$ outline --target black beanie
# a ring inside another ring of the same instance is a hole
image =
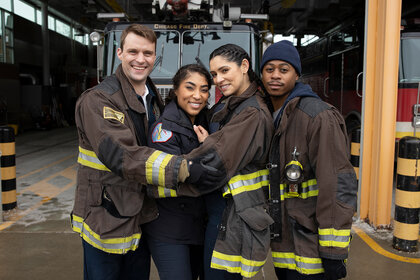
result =
[[[290,63],[294,67],[296,71],[299,76],[301,75],[301,63],[299,54],[297,50],[291,42],[286,40],[283,40],[269,46],[266,50],[263,55],[261,65],[260,67],[261,73],[263,68],[266,63],[272,60],[281,60]]]

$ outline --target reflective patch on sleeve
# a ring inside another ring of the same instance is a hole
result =
[[[103,115],[104,119],[114,119],[124,124],[124,114],[121,112],[116,111],[109,107],[104,106],[103,111]]]
[[[152,139],[153,143],[162,142],[166,142],[171,138],[173,134],[172,132],[168,130],[162,129],[162,123],[158,123],[155,127],[152,134]]]

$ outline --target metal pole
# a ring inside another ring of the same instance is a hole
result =
[[[49,86],[50,84],[50,56],[49,58],[50,52],[49,39],[48,18],[48,0],[45,0],[41,2],[42,19],[42,29],[43,61],[43,85],[45,86]]]
[[[401,1],[380,0],[370,0],[365,3],[368,7],[366,16],[367,22],[367,39],[365,43],[366,56],[364,69],[365,81],[363,97],[362,132],[361,164],[360,193],[360,206],[359,211],[361,219],[368,219],[370,223],[376,227],[389,227],[391,223],[391,212],[394,162],[396,109],[398,84],[398,59],[401,12]]]

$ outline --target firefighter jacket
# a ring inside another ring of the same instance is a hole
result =
[[[297,83],[290,95],[285,105],[273,138],[270,154],[270,213],[275,221],[272,229],[274,234],[281,233],[272,240],[271,246],[273,261],[275,267],[295,270],[302,274],[314,274],[323,273],[322,258],[342,260],[347,258],[351,236],[350,232],[353,214],[356,209],[357,184],[354,170],[349,160],[348,141],[344,119],[334,107],[324,102],[313,92],[309,86]],[[288,180],[285,173],[285,168],[289,163],[302,166],[303,175],[296,183]]]
[[[218,166],[221,162],[227,173],[226,185],[224,195],[227,200],[227,205],[222,218],[222,222],[219,226],[219,232],[211,260],[211,267],[234,273],[239,273],[245,277],[252,277],[262,268],[266,260],[270,244],[270,233],[269,226],[273,221],[266,211],[266,200],[262,187],[268,185],[268,171],[265,167],[268,157],[268,153],[274,129],[271,114],[264,101],[262,94],[258,89],[256,83],[252,83],[248,89],[239,96],[231,96],[221,99],[220,103],[224,103],[224,107],[213,115],[210,122],[219,124],[219,130],[208,136],[201,146],[185,157],[189,159],[212,154],[212,161],[209,166]]]
[[[186,189],[185,186],[192,186],[184,183],[176,190],[158,186],[153,186],[149,185],[147,191],[148,195],[156,198],[159,214],[158,218],[141,226],[145,234],[163,242],[174,244],[202,244],[204,237],[204,202],[202,197],[188,197],[185,195],[195,196],[196,192],[187,193],[183,190],[195,190],[192,188]],[[169,104],[167,104],[162,115],[149,131],[148,146],[175,155],[187,154],[200,145],[192,123],[187,115],[177,104],[176,100],[172,100]],[[205,113],[206,109],[203,109],[195,118],[195,124],[207,127]]]
[[[141,236],[140,224],[151,221],[157,217],[157,208],[154,200],[148,198],[145,194],[145,183],[170,187],[177,184],[180,166],[186,162],[181,157],[168,154],[145,146],[148,129],[145,107],[137,98],[135,91],[119,66],[115,75],[109,76],[100,84],[86,91],[81,95],[76,104],[75,117],[79,141],[78,172],[74,206],[71,216],[73,230],[78,233],[88,243],[94,247],[109,253],[123,254],[138,247]],[[149,109],[158,114],[162,103],[156,89],[149,78],[147,84],[150,94],[154,95],[155,101]]]

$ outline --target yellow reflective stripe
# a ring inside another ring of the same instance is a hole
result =
[[[318,229],[319,240],[319,244],[324,247],[335,247],[344,248],[348,247],[348,246],[350,242],[350,229],[341,230],[337,230],[333,228],[329,228],[325,229]]]
[[[312,190],[314,191],[310,191],[306,193],[299,194],[299,197],[303,199],[305,199],[309,197],[318,196],[318,192],[319,194],[318,190]]]
[[[146,179],[148,183],[153,184],[153,164],[156,159],[162,152],[158,151],[154,151],[147,160],[146,163]]]
[[[290,194],[286,192],[287,188],[287,184],[280,184],[280,199],[283,200],[286,198],[299,198],[304,199],[315,196],[318,196],[319,190],[318,191],[317,180],[315,179],[311,179],[309,180],[301,183],[301,190],[302,192],[297,196],[294,194]]]
[[[163,171],[159,173],[159,185],[164,186],[165,186],[165,169],[167,165],[172,158],[173,156],[167,153],[162,161],[160,168],[159,169],[159,170]]]
[[[229,195],[231,195],[231,193],[230,188],[226,185],[225,185],[222,190],[222,194],[224,198],[225,197]]]
[[[98,158],[96,154],[93,151],[87,150],[79,146],[79,154],[77,162],[81,164],[82,165],[95,169],[105,171],[110,171]]]
[[[88,243],[94,247],[105,252],[117,254],[124,254],[131,250],[133,251],[137,249],[140,241],[141,235],[140,233],[136,233],[130,236],[125,237],[117,238],[102,239],[99,234],[95,233],[84,221],[83,218],[77,216],[73,214],[72,217],[72,227],[73,231],[79,233],[82,238]]]
[[[321,258],[312,258],[295,255],[294,253],[288,252],[276,252],[272,251],[272,255],[273,261],[274,266],[280,268],[285,268],[297,271],[302,274],[316,274],[323,273],[324,271]]]
[[[175,190],[166,188],[164,187],[158,186],[158,197],[160,198],[173,197],[177,197],[177,194]]]
[[[281,201],[284,201],[285,197],[285,194],[286,184],[280,184],[280,197]]]
[[[233,196],[237,195],[243,192],[256,190],[264,186],[269,186],[269,180],[268,178],[269,172],[268,168],[263,170],[259,170],[255,172],[247,174],[239,174],[233,177],[229,180],[228,184],[230,191]]]
[[[317,185],[317,180],[315,179],[311,179],[302,183],[302,188],[304,189],[309,187],[313,187],[313,186]]]
[[[261,261],[249,260],[242,257],[238,255],[230,255],[224,254],[213,250],[213,253],[211,263],[211,267],[218,269],[225,270],[232,273],[239,273],[243,276],[249,278],[255,276],[264,265],[267,260]]]
[[[154,185],[165,186],[165,169],[170,160],[172,159],[173,155],[168,154],[160,151],[154,151],[149,157],[146,162],[146,179],[148,183]]]

